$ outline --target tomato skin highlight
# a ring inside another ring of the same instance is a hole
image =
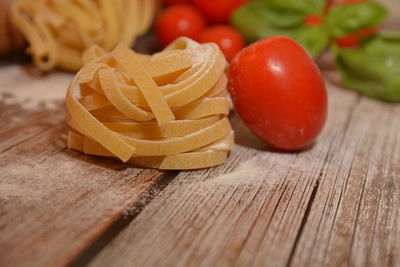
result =
[[[277,36],[261,40],[241,50],[230,63],[228,89],[231,95],[236,111],[243,121],[255,135],[265,142],[279,149],[291,151],[302,149],[310,145],[320,133],[325,123],[327,115],[327,95],[323,79],[317,66],[307,52],[295,41],[287,37]]]
[[[203,13],[209,22],[214,23],[229,23],[231,14],[234,10],[242,5],[249,0],[192,0],[193,4]]]
[[[184,36],[194,39],[204,30],[206,23],[205,19],[202,15],[197,9],[190,5],[186,4],[178,4],[167,7],[161,14],[157,20],[156,25],[156,31],[158,39],[161,45],[165,47],[166,46],[177,38]]]
[[[239,32],[232,27],[227,25],[215,25],[217,26],[212,26],[206,29],[201,33],[197,39],[200,43],[204,43],[211,42],[216,43],[224,54],[227,60],[227,61],[231,61],[232,58],[244,47],[245,43],[244,39]]]

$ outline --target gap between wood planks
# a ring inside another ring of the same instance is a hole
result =
[[[93,258],[111,241],[143,210],[145,206],[161,192],[177,175],[179,171],[169,171],[162,174],[158,181],[151,186],[146,193],[142,194],[131,206],[126,207],[127,213],[121,213],[115,221],[101,233],[100,233],[98,237],[74,257],[70,263],[68,261],[63,263],[72,266],[79,266],[86,265]],[[39,136],[60,129],[65,128],[65,122],[62,120],[48,125],[32,129],[32,133],[28,137],[20,139],[12,136],[9,139],[10,143],[4,146],[0,152],[3,153],[28,143],[35,139]],[[69,148],[63,147],[53,152],[50,154],[54,155]],[[23,126],[14,128],[15,133],[26,130]],[[40,114],[39,120],[42,116]]]
[[[147,204],[148,204],[162,192],[174,179],[178,175],[179,171],[168,171],[161,176],[159,180],[149,191],[149,193],[145,194],[133,205],[128,209],[133,211],[123,215],[111,225],[90,245],[80,253],[69,263],[66,265],[71,267],[78,266],[85,266],[91,262],[101,251],[104,248],[123,230],[141,213]]]
[[[5,182],[5,187],[9,183],[16,183],[18,182],[4,176],[13,172],[10,168],[15,168],[22,158],[33,159],[32,163],[42,166],[44,162],[56,158],[65,158],[65,153],[70,154],[71,157],[78,157],[84,160],[92,161],[90,157],[66,149],[64,140],[59,137],[67,130],[64,122],[65,110],[62,106],[56,110],[49,111],[43,110],[34,111],[22,109],[17,105],[8,106],[2,105],[2,114],[1,119],[3,126],[0,130],[0,150],[3,161],[0,167],[8,171],[1,173],[2,181]],[[144,179],[138,179],[149,184],[144,184],[140,185],[144,189],[137,189],[143,191],[135,200],[135,191],[130,198],[127,193],[126,200],[131,200],[120,206],[115,206],[113,210],[113,214],[109,214],[108,222],[99,221],[89,233],[81,237],[80,244],[72,244],[64,254],[58,256],[58,259],[52,259],[52,264],[59,265],[63,265],[67,264],[88,247],[88,251],[95,251],[92,240],[96,240],[99,235],[102,237],[118,228],[122,229],[124,224],[132,220],[143,208],[148,202],[158,194],[159,190],[167,186],[170,181],[176,176],[177,172],[170,172],[166,173],[148,170],[142,170],[144,176],[153,175],[152,181]],[[10,260],[16,264],[15,266],[24,261],[24,256],[13,259],[8,257],[0,260],[0,264],[4,261]],[[1,245],[8,245],[9,248],[15,245],[7,242],[12,241],[3,236]],[[92,194],[90,190],[77,199],[78,202],[81,197],[87,198],[88,194]],[[2,223],[11,227],[6,218],[2,217]],[[129,177],[133,177],[133,173],[140,173],[140,169],[134,172],[127,172]],[[8,207],[2,206],[3,212],[9,212]],[[14,210],[11,216],[18,216],[18,212]],[[127,209],[129,213],[126,217],[128,220],[123,217]],[[99,164],[102,165],[103,159],[98,158]],[[10,253],[11,251],[5,250],[3,253]],[[43,165],[47,165],[52,164],[48,162]],[[41,152],[35,152],[38,148]],[[116,235],[116,233],[112,233],[110,236]],[[130,187],[132,191],[136,188]],[[27,260],[32,262],[32,258]],[[114,227],[109,228],[110,224]],[[60,163],[56,161],[56,165]],[[131,207],[129,203],[133,203]],[[5,256],[13,256],[5,254]],[[24,206],[17,206],[21,208]]]
[[[297,235],[295,239],[294,244],[289,257],[287,264],[287,266],[292,266],[295,253],[298,247],[300,239],[301,239],[308,218],[311,212],[312,207],[314,203],[315,198],[320,185],[320,182],[324,174],[322,171],[315,183],[315,186],[311,194],[311,196],[307,205],[306,210],[304,215]],[[361,95],[358,95],[354,104],[350,109],[349,115],[345,123],[344,129],[344,133],[342,139],[344,139],[348,131],[350,123],[352,120],[354,113],[362,98]],[[324,161],[327,162],[329,156],[330,156],[328,152],[325,157]]]

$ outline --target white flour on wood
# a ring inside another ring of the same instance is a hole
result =
[[[121,190],[107,185],[108,180],[101,182],[95,176],[96,171],[101,178],[104,172],[110,174],[118,172],[101,168],[86,162],[75,160],[71,161],[63,157],[52,164],[45,164],[37,163],[32,160],[26,159],[25,161],[19,160],[14,163],[9,162],[5,165],[0,164],[0,203],[10,205],[14,205],[23,202],[29,205],[35,205],[35,203],[44,201],[43,205],[48,205],[50,198],[55,198],[51,201],[56,201],[57,197],[62,197],[62,193],[69,196],[64,201],[69,201],[73,202],[80,194],[95,192],[96,194],[98,205],[102,205],[106,202],[111,203],[120,201]],[[86,177],[90,173],[93,177],[90,179],[80,177]],[[94,169],[88,172],[88,168]],[[51,206],[46,207],[51,209]]]
[[[0,67],[0,102],[7,105],[18,104],[22,105],[23,108],[27,109],[50,108],[48,109],[56,108],[59,103],[64,100],[67,87],[73,78],[73,74],[58,72],[50,73],[43,76],[37,77],[30,74],[20,66],[16,65],[11,65],[13,66]]]
[[[272,156],[268,154],[263,155],[258,155],[245,161],[240,163],[232,172],[221,175],[211,179],[207,180],[208,183],[228,185],[251,185],[258,186],[264,183],[273,183],[274,178],[267,175],[268,169],[265,168],[266,164]]]

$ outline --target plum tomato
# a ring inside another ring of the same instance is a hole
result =
[[[227,60],[230,61],[244,46],[245,42],[243,38],[239,32],[232,27],[227,25],[216,25],[205,29],[198,37],[197,39],[200,43],[204,43],[211,42],[216,43],[224,54]]]
[[[204,30],[206,22],[203,16],[197,9],[192,6],[185,4],[176,4],[168,7],[162,12],[157,20],[156,25],[156,30],[157,36],[159,41],[162,46],[166,46],[177,38],[184,36],[194,39]]]
[[[231,95],[236,111],[243,121],[253,133],[265,142],[279,149],[290,151],[298,150],[311,145],[323,128],[327,115],[327,95],[323,78],[316,64],[304,48],[295,41],[287,37],[275,36],[258,41],[243,49],[235,56],[230,65],[228,89]]]
[[[237,8],[248,1],[246,0],[192,0],[193,4],[198,7],[198,8],[205,16],[209,22],[214,23],[229,23],[232,12]]]

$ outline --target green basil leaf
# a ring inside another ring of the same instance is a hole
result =
[[[389,37],[379,34],[364,43],[360,49],[342,49],[338,48],[336,51],[336,65],[339,72],[341,74],[344,85],[365,95],[382,100],[392,102],[400,102],[400,38]]]
[[[321,14],[324,8],[325,4],[325,0],[304,0],[300,1],[296,0],[257,0],[259,1],[254,1],[249,5],[252,5],[255,12],[258,12],[275,27],[282,28],[289,28],[293,27],[300,26],[304,23],[304,19],[307,15],[316,13],[317,14]]]
[[[238,30],[239,30],[247,41],[252,42],[264,38],[276,35],[282,35],[289,36],[293,34],[293,29],[280,29],[276,27],[271,23],[269,19],[266,19],[265,14],[261,12],[256,11],[253,5],[245,5],[235,11],[232,17],[232,25]]]
[[[304,22],[304,19],[305,15],[295,10],[291,9],[285,10],[287,9],[276,9],[268,8],[266,9],[261,9],[255,10],[255,13],[257,13],[266,21],[271,25],[274,27],[282,29],[288,29],[301,26]]]
[[[303,1],[295,0],[253,0],[253,4],[257,5],[262,8],[267,9],[278,9],[282,11],[289,11],[293,13],[300,13],[304,15],[308,15],[314,13],[321,13],[324,9],[326,4],[326,0],[301,0]]]
[[[325,0],[305,0],[301,1],[295,0],[256,0],[243,6],[235,11],[232,17],[232,24],[242,33],[246,40],[250,42],[272,36],[281,35],[290,37],[296,40],[306,48],[312,56],[316,57],[327,47],[329,39],[328,31],[324,25],[316,26],[310,26],[304,25],[304,17],[310,14],[322,13],[325,4]]]
[[[328,46],[329,42],[329,35],[324,24],[319,26],[304,26],[299,28],[294,32],[293,37],[298,42],[309,52],[312,57],[316,57]]]
[[[400,41],[400,32],[393,31],[387,30],[382,30],[377,33],[381,38],[382,38],[387,41],[391,41],[389,40],[396,41]]]
[[[380,4],[375,2],[369,1],[365,2],[351,4],[341,5],[337,5],[331,8],[327,18],[328,23],[331,36],[335,38],[339,38],[358,31],[359,30],[364,28],[376,26],[383,22],[387,15],[385,7]]]

